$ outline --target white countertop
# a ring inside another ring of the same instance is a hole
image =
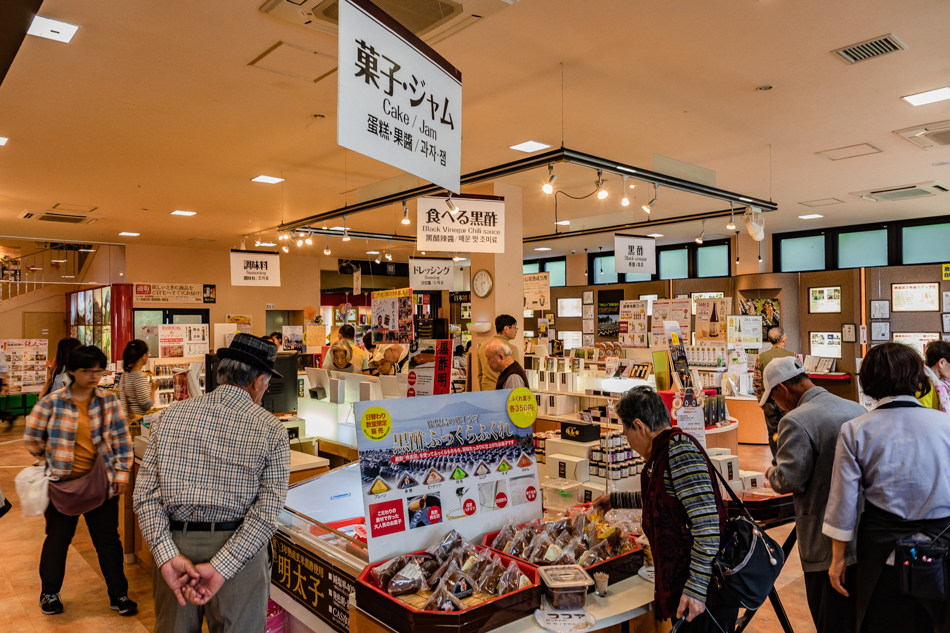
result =
[[[325,467],[329,467],[329,459],[312,455],[298,451],[290,450],[290,472],[297,472],[310,469]]]

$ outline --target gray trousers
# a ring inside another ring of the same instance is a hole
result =
[[[207,619],[209,633],[236,633],[264,631],[266,627],[266,611],[270,585],[271,550],[269,542],[235,576],[227,580],[217,594],[204,606],[193,605],[190,601],[183,608],[165,581],[158,566],[153,566],[153,577],[156,620],[154,633],[201,633],[202,618]],[[180,552],[196,564],[210,561],[231,537],[235,531],[199,532],[172,531],[173,539]]]

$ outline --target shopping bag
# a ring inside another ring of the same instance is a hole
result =
[[[15,485],[17,494],[20,500],[22,516],[40,516],[44,514],[49,502],[48,490],[49,476],[46,471],[46,464],[27,467],[15,476]]]

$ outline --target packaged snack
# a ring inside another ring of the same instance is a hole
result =
[[[534,564],[541,564],[550,546],[553,545],[553,541],[546,533],[542,532],[534,538],[531,546],[526,550],[524,558]]]
[[[433,553],[426,552],[422,554],[415,554],[407,556],[406,559],[408,563],[414,563],[418,564],[425,574],[426,578],[440,566],[438,560]]]
[[[607,546],[606,542],[601,542],[601,543],[593,547],[583,554],[578,560],[578,564],[582,567],[589,567],[605,560],[608,558]]]
[[[443,581],[437,587],[422,608],[427,611],[455,611],[462,610],[464,607],[458,598],[454,596]]]
[[[440,565],[438,569],[429,575],[427,581],[428,586],[431,590],[436,586],[452,563],[458,565],[461,561],[461,550],[459,549],[452,552],[446,560]]]
[[[572,528],[574,535],[584,535],[586,526],[588,522],[587,518],[585,514],[579,514],[573,518],[572,523]]]
[[[579,610],[584,608],[586,603],[587,587],[593,584],[593,580],[584,569],[577,565],[561,566],[546,567],[539,570],[541,578],[545,586],[547,599],[552,608],[556,610]]]
[[[516,534],[509,547],[502,550],[504,553],[519,557],[524,557],[525,551],[529,548],[531,540],[534,536],[530,529],[521,529]]]
[[[460,566],[463,573],[470,573],[472,568],[477,560],[480,552],[473,545],[466,543],[461,549],[462,553]]]
[[[507,552],[511,542],[514,538],[516,533],[516,529],[513,522],[509,522],[500,530],[498,534],[491,544],[491,548],[501,551]]]
[[[490,552],[487,550],[483,550],[479,552],[478,558],[472,566],[471,569],[466,572],[474,579],[478,579],[491,562]]]
[[[468,574],[463,573],[457,564],[453,562],[446,571],[441,580],[454,596],[460,599],[470,596],[474,590],[475,582]]]
[[[497,555],[492,557],[492,561],[482,574],[477,583],[477,588],[480,593],[491,595],[495,595],[497,590],[497,586],[505,570],[505,568],[500,558]]]
[[[425,586],[424,574],[419,564],[411,563],[402,568],[392,579],[387,586],[387,590],[391,595],[396,596],[408,594],[417,592]]]
[[[516,562],[511,561],[506,570],[501,577],[498,584],[497,591],[498,595],[503,595],[517,589],[518,587],[518,579],[521,574],[521,572]]]
[[[407,563],[406,559],[402,556],[398,556],[372,569],[371,574],[377,582],[379,587],[384,588],[388,587],[389,583],[393,578]]]
[[[447,534],[446,534],[437,546],[439,560],[443,562],[448,558],[449,554],[463,543],[463,537],[454,529]]]

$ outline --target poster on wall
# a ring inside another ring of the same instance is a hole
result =
[[[892,312],[912,312],[939,311],[939,304],[940,298],[939,283],[916,283],[912,284],[892,284]]]
[[[152,283],[135,283],[133,291],[133,301],[138,304],[189,304],[205,302],[205,284]]]
[[[809,288],[809,313],[841,313],[841,286],[835,286],[833,287],[817,287]]]
[[[707,299],[724,298],[724,292],[697,292],[689,294],[692,301],[692,313],[695,317],[697,313],[697,300],[702,299]]]
[[[280,286],[280,259],[277,253],[266,251],[252,251],[232,249],[230,253],[231,286]]]
[[[203,356],[210,351],[210,328],[208,324],[185,324],[169,325],[163,324],[158,326],[159,358],[178,358],[198,356]]]
[[[603,337],[617,337],[619,333],[620,309],[621,302],[624,300],[624,290],[602,290],[597,293],[597,335]]]
[[[524,309],[531,310],[551,310],[549,276],[548,272],[523,274]]]
[[[647,302],[640,300],[625,300],[620,303],[619,336],[621,347],[648,348],[650,343],[649,339],[647,307]]]
[[[453,263],[451,259],[425,258],[409,258],[410,287],[417,291],[452,290],[454,285]]]
[[[763,322],[761,318],[754,316],[728,315],[727,339],[727,343],[731,345],[738,344],[744,348],[757,348],[761,346],[762,340],[762,328]]]
[[[216,284],[203,284],[202,287],[203,299],[203,303],[210,304],[216,303]]]
[[[48,358],[48,339],[2,339],[0,343],[0,349],[5,355],[9,366],[8,389],[10,394],[27,393],[39,393],[42,389],[46,379],[46,370]]]
[[[617,233],[614,237],[615,241],[615,269],[616,273],[652,274],[656,274],[656,245],[655,238],[630,235]]]
[[[582,317],[582,298],[559,298],[557,301],[557,316],[562,318],[571,317]]]
[[[904,344],[914,348],[924,358],[926,346],[929,342],[940,340],[939,333],[924,333],[902,332],[895,332],[892,334],[894,342]]]
[[[696,310],[696,341],[726,342],[728,333],[728,324],[727,317],[732,311],[732,297],[727,298],[709,299],[699,299],[695,300]]]
[[[413,306],[413,293],[412,288],[403,288],[372,293],[372,309],[371,324],[374,343],[393,343],[408,344],[414,339]]]
[[[282,326],[282,342],[281,349],[284,351],[296,351],[303,354],[303,342],[304,326]]]
[[[407,359],[408,365],[408,384],[407,397],[427,396],[445,394],[450,392],[453,343],[451,339],[422,339],[410,346],[410,352]]]
[[[762,325],[763,329],[781,325],[781,316],[780,301],[777,297],[767,299],[739,299],[739,311],[740,315],[759,315],[762,320]]]
[[[570,350],[582,347],[583,343],[582,337],[583,335],[581,331],[569,331],[559,330],[557,333],[557,338],[562,341],[565,350]]]
[[[505,207],[503,198],[494,196],[453,196],[452,201],[458,211],[454,214],[448,209],[446,197],[426,197],[418,199],[416,247],[419,251],[497,253],[504,252],[505,242]]]
[[[226,323],[233,323],[237,324],[237,331],[241,333],[251,334],[252,319],[252,315],[232,314],[226,314]]]
[[[454,528],[469,541],[512,522],[518,524],[542,517],[540,490],[531,429],[537,414],[535,398],[527,388],[519,389],[431,396],[423,402],[406,398],[354,403],[368,551],[371,562],[426,548]]]
[[[842,358],[842,337],[840,332],[810,332],[810,355],[825,358],[833,358],[838,359]]]
[[[344,0],[339,3],[338,63],[338,119],[337,144],[420,177],[456,193],[460,191],[462,115],[462,76],[460,71],[406,28],[368,0]]]

